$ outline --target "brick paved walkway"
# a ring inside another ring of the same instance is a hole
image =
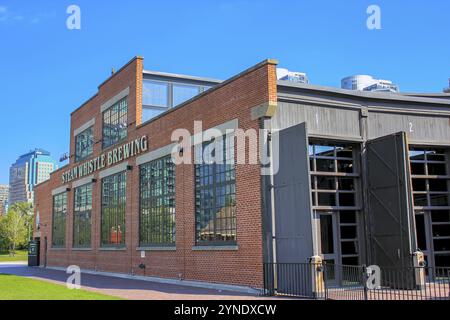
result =
[[[109,276],[86,274],[82,274],[81,281],[82,289],[134,300],[240,300],[271,299],[249,294],[235,292],[184,286],[183,285],[167,284],[131,279],[127,279]],[[37,268],[30,268],[25,265],[15,264],[0,264],[0,273],[27,277],[64,285],[68,276],[64,271]]]

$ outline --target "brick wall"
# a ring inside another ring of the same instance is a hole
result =
[[[74,264],[86,269],[125,273],[144,274],[138,267],[140,263],[146,263],[146,276],[152,276],[242,285],[257,287],[263,287],[262,244],[262,224],[260,178],[260,165],[236,165],[237,237],[238,249],[229,251],[219,250],[192,250],[195,243],[194,165],[184,164],[176,167],[176,251],[146,251],[146,258],[142,258],[137,248],[139,244],[139,171],[135,164],[135,159],[127,159],[135,169],[127,173],[126,250],[104,251],[100,250],[100,221],[101,187],[100,178],[93,186],[92,239],[92,251],[72,251],[73,189],[68,193],[68,208],[66,249],[60,250],[51,249],[52,190],[61,186],[61,174],[73,166],[74,156],[68,166],[52,174],[51,180],[38,186],[35,191],[36,203],[36,211],[40,211],[41,225],[41,263],[44,263],[44,238],[48,237],[47,266],[66,266]],[[240,129],[259,129],[259,119],[252,120],[250,111],[252,107],[271,101],[276,101],[276,64],[270,61],[263,62],[231,79],[225,83],[180,107],[174,109],[154,121],[141,125],[142,103],[142,81],[143,59],[136,57],[100,86],[97,94],[72,114],[71,127],[71,155],[75,154],[73,131],[95,116],[94,140],[101,141],[101,118],[100,106],[127,87],[131,87],[128,99],[128,120],[129,124],[128,141],[143,135],[149,136],[149,151],[154,150],[172,143],[171,136],[173,130],[181,128],[188,129],[192,134],[194,120],[203,121],[203,130],[216,126],[233,119],[238,119]],[[94,157],[102,153],[101,142],[94,145]]]

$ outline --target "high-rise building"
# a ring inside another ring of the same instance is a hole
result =
[[[449,80],[449,86],[446,88],[444,90],[445,93],[450,93],[450,77]]]
[[[9,193],[9,205],[12,205],[18,202],[28,202],[33,203],[34,197],[34,186],[43,182],[50,178],[50,173],[57,168],[57,164],[51,157],[50,152],[40,149],[35,149],[19,157],[16,161],[10,168]]]
[[[7,210],[9,193],[9,186],[7,185],[0,185],[0,216],[3,214],[5,214]]]
[[[308,84],[309,80],[306,74],[307,73],[289,71],[288,69],[282,68],[278,68],[276,69],[277,79],[279,80],[290,81],[288,82],[303,83]]]
[[[399,92],[399,87],[393,83],[389,80],[376,79],[369,75],[354,75],[345,78],[341,80],[341,88],[351,90],[365,91],[378,92]]]

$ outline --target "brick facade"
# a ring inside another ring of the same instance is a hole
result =
[[[97,182],[93,184],[92,237],[92,248],[88,250],[72,250],[73,228],[73,182],[69,183],[66,235],[66,249],[51,249],[52,211],[52,190],[62,187],[61,174],[75,166],[75,150],[74,131],[95,117],[94,134],[94,154],[88,159],[96,157],[109,149],[102,150],[102,120],[101,105],[128,87],[128,141],[147,134],[149,141],[149,152],[171,144],[171,134],[175,129],[184,128],[193,133],[194,121],[203,121],[203,131],[237,118],[240,129],[259,129],[260,121],[251,116],[251,109],[256,106],[277,101],[276,72],[276,62],[268,60],[257,65],[187,102],[142,125],[142,93],[143,59],[137,56],[98,87],[98,93],[73,113],[71,119],[70,164],[53,173],[50,180],[35,188],[35,210],[40,216],[41,264],[46,261],[47,266],[65,267],[69,265],[77,265],[84,269],[142,275],[144,271],[138,268],[142,262],[146,265],[145,275],[149,276],[241,285],[259,288],[263,286],[262,208],[260,165],[236,165],[237,237],[237,248],[220,249],[216,247],[200,250],[195,248],[195,188],[194,165],[184,164],[176,166],[176,250],[147,251],[143,259],[139,248],[139,169],[135,162],[136,158],[128,158],[128,164],[133,166],[133,170],[127,172],[126,239],[126,250],[105,250],[100,248],[101,184],[98,171],[94,173]],[[44,245],[47,237],[47,251]]]

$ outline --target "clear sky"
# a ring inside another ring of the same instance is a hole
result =
[[[59,0],[0,0],[0,87],[1,99],[0,132],[1,136],[0,183],[8,183],[9,167],[18,156],[36,147],[47,149],[57,158],[69,149],[69,118],[72,111],[95,93],[98,85],[109,76],[112,67],[119,68],[135,55],[145,56],[145,69],[172,72],[225,79],[266,58],[277,58],[281,67],[307,72],[312,84],[339,86],[341,77],[359,73],[392,80],[399,85],[402,91],[441,92],[450,76],[450,0],[348,0],[344,1],[328,0],[263,1],[241,0],[170,1],[142,0],[115,1]],[[81,8],[81,30],[70,30],[66,28],[67,6],[75,4]],[[366,26],[368,5],[377,4],[381,10],[381,30],[369,30]]]

